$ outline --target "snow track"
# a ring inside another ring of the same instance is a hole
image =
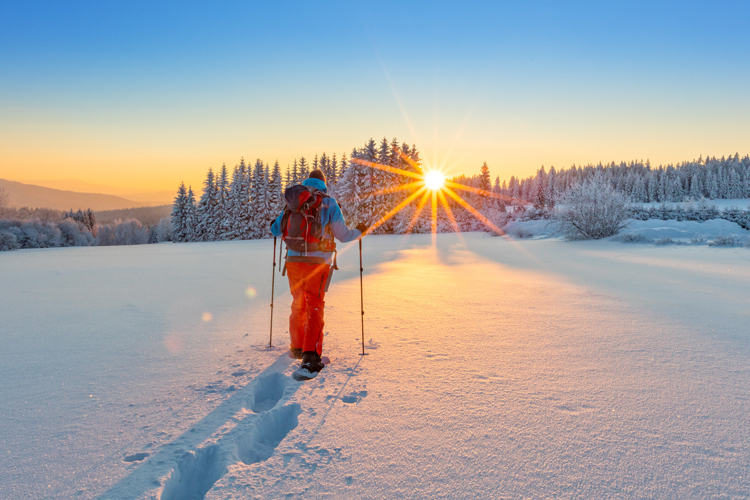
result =
[[[216,443],[185,454],[173,471],[159,499],[166,500],[203,499],[214,483],[226,474],[229,466],[241,461],[247,466],[267,460],[272,456],[275,449],[288,433],[297,426],[301,408],[299,404],[290,404],[285,406],[276,407],[257,416],[249,415],[225,436]]]
[[[292,361],[283,353],[271,366],[177,439],[167,444],[101,497],[102,499],[129,498],[158,498],[162,500],[202,499],[215,483],[224,476],[232,465],[239,464],[251,465],[268,460],[279,444],[298,424],[298,417],[302,410],[298,403],[286,403],[301,385],[282,373]]]

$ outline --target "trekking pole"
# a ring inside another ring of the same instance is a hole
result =
[[[269,348],[273,347],[272,346],[273,319],[274,295],[275,276],[276,262],[276,248],[277,238],[274,236],[273,260],[272,275],[272,294],[270,308],[271,306],[271,320],[270,325]]]
[[[361,313],[362,335],[362,356],[366,355],[365,351],[364,336],[364,320],[363,297],[363,278],[362,249],[362,240],[360,237],[359,242],[360,264],[360,274],[361,296]]]

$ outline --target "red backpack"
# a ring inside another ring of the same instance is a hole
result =
[[[321,209],[324,198],[330,197],[325,193],[312,187],[300,185],[292,185],[285,190],[285,199],[286,205],[282,220],[282,239],[290,250],[306,253],[316,251],[333,252],[336,248],[332,235],[325,237],[328,230],[322,223]]]

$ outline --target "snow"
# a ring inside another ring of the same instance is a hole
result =
[[[365,237],[363,242],[366,357],[361,352],[357,243],[342,248],[327,302],[324,354],[332,361],[314,381],[296,382],[289,377],[298,364],[286,355],[286,318],[290,300],[285,280],[276,275],[274,348],[268,349],[272,245],[269,240],[27,250],[1,254],[0,385],[0,497],[5,498],[468,498],[748,498],[750,489],[750,344],[747,331],[750,290],[750,249],[733,247],[629,245],[612,241],[565,242],[557,239],[514,239],[471,233],[431,235]]]
[[[723,219],[714,219],[702,222],[651,219],[644,221],[630,219],[624,230],[618,235],[604,240],[620,240],[624,237],[639,236],[646,239],[639,242],[654,243],[675,243],[682,244],[686,243],[708,245],[720,237],[728,237],[733,238],[741,244],[750,244],[750,232],[737,224]],[[548,220],[536,220],[526,221],[512,220],[502,228],[508,236],[520,239],[560,239],[555,223]]]
[[[715,219],[702,222],[691,221],[657,220],[651,220],[644,221],[631,220],[628,227],[621,233],[639,235],[655,240],[668,238],[678,242],[698,242],[703,243],[712,241],[719,237],[733,237],[743,240],[748,239],[750,232],[733,222],[721,219]]]
[[[706,206],[714,206],[721,210],[725,210],[731,208],[750,209],[750,198],[743,198],[741,199],[704,199]],[[689,201],[685,202],[671,202],[661,203],[657,202],[641,203],[634,204],[648,208],[657,208],[663,205],[680,207],[684,209],[691,207],[700,207],[700,201]]]

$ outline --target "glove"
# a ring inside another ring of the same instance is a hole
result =
[[[356,227],[356,229],[360,231],[363,235],[366,232],[369,227],[369,226],[363,223],[359,223]]]

